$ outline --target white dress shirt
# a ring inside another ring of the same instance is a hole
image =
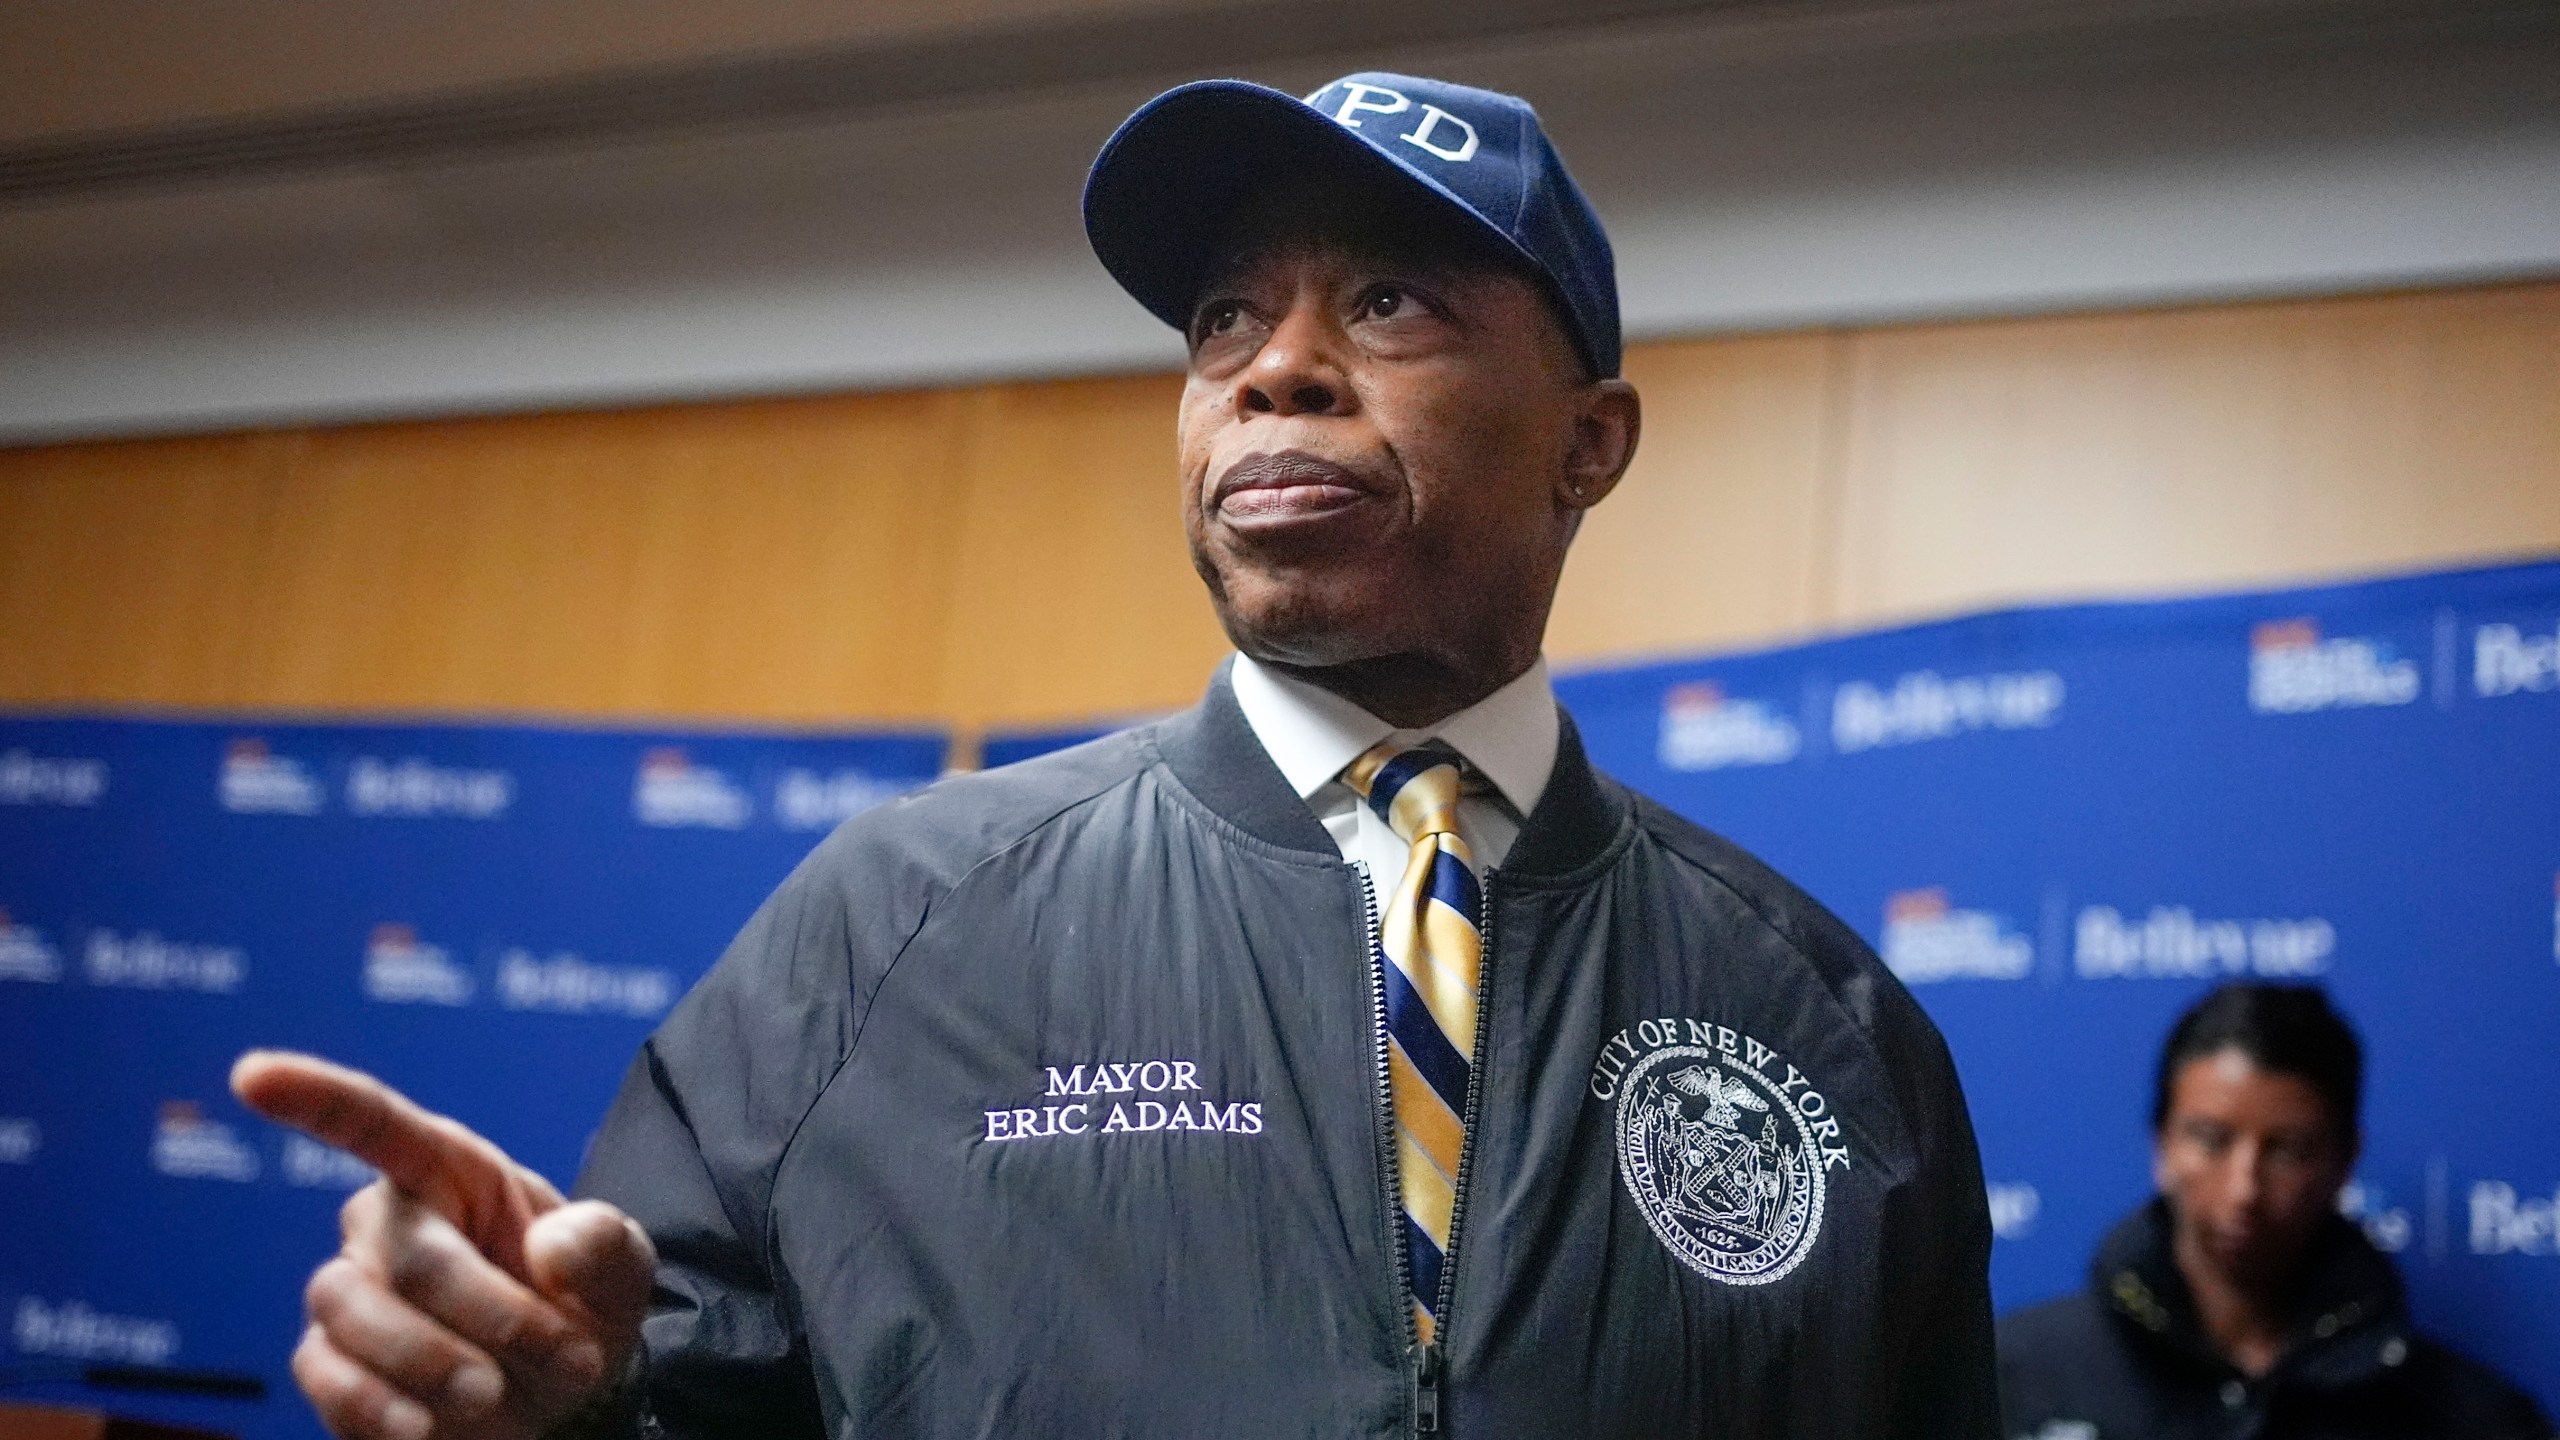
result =
[[[1552,772],[1561,727],[1544,659],[1478,703],[1422,730],[1400,730],[1337,695],[1237,656],[1230,673],[1233,692],[1246,721],[1282,773],[1321,821],[1345,859],[1364,866],[1381,889],[1402,876],[1411,848],[1339,778],[1344,767],[1389,736],[1408,746],[1437,738],[1463,755],[1500,795],[1460,799],[1458,828],[1474,859],[1477,873],[1502,863],[1517,836],[1520,820],[1534,809]]]

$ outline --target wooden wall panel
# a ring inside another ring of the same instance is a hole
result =
[[[964,724],[1048,722],[1177,708],[1196,699],[1226,646],[1200,582],[1189,565],[1179,510],[1174,431],[1179,378],[1153,377],[994,387],[977,398],[967,456],[961,555],[946,645],[947,713]]]
[[[0,452],[0,703],[231,706],[257,703],[261,697],[245,678],[245,659],[264,625],[262,570],[272,554],[271,522],[284,501],[288,438],[229,436]]]
[[[1828,418],[1834,375],[1844,341],[1826,333],[1649,345],[1630,350],[1625,371],[1644,401],[1644,425],[1635,462],[1615,493],[1586,516],[1562,581],[1549,631],[1549,654],[1561,662],[1749,643],[1807,630],[1823,618],[1819,605],[1832,498],[1826,450],[1836,437]]]
[[[2560,286],[2538,286],[1938,327],[1863,335],[1852,341],[1844,507],[1831,618],[1855,624],[2005,601],[2251,585],[2560,549]]]
[[[279,643],[260,657],[259,686],[278,703],[300,707],[745,716],[782,720],[932,717],[940,706],[939,652],[912,617],[937,613],[950,579],[947,526],[958,396],[897,395],[823,401],[356,429],[312,435],[296,470],[273,598]]]
[[[334,710],[741,716],[775,720],[934,719],[944,712],[940,624],[954,561],[958,393],[363,428],[132,446],[67,447],[0,454],[0,694],[9,699]]]
[[[1173,467],[1174,378],[1156,377],[0,451],[0,703],[658,716],[802,722],[1038,723],[1170,708],[1193,698],[1225,647],[1183,550]],[[1626,486],[1587,521],[1560,595],[1549,648],[1559,661],[1765,642],[1806,631],[2002,601],[2232,585],[2560,550],[2560,283],[2373,298],[1638,346],[1628,369],[1646,395],[1647,433]]]

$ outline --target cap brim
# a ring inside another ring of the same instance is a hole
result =
[[[1407,189],[1544,276],[1534,257],[1432,177],[1380,150],[1305,102],[1282,91],[1240,80],[1210,80],[1177,87],[1138,109],[1106,142],[1089,173],[1082,201],[1088,240],[1106,270],[1148,311],[1176,329],[1187,330],[1201,288],[1232,237],[1232,218],[1243,203],[1278,182],[1328,174]]]

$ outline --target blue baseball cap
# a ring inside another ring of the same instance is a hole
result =
[[[1335,80],[1305,99],[1241,80],[1209,80],[1176,87],[1141,106],[1106,142],[1088,174],[1082,202],[1087,235],[1101,263],[1150,313],[1185,330],[1238,205],[1279,176],[1336,174],[1405,188],[1495,241],[1540,280],[1594,375],[1614,378],[1620,371],[1621,339],[1613,256],[1605,231],[1526,102],[1508,95],[1419,77],[1366,71]]]

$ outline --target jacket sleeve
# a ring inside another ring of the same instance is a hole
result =
[[[913,893],[857,820],[825,843],[767,900],[715,966],[642,1047],[591,1148],[576,1191],[615,1204],[641,1222],[656,1244],[660,1266],[644,1336],[640,1430],[675,1437],[815,1437],[824,1433],[807,1337],[774,1250],[771,1213],[776,1174],[795,1131],[844,1061],[874,983],[920,920],[922,903],[898,898]]]
[[[1992,1236],[1978,1150],[1964,1098],[1944,1042],[1912,1006],[1916,1026],[1901,1035],[1903,1088],[1920,1155],[1901,1223],[1904,1250],[1915,1262],[1905,1273],[1902,1293],[1908,1318],[1887,1342],[1899,1347],[1894,1434],[1898,1440],[1994,1440],[2001,1432],[1995,1336],[1988,1272]]]
[[[1908,1168],[1887,1196],[1878,1242],[1887,1279],[1877,1333],[1861,1337],[1872,1361],[1862,1413],[1873,1418],[1861,1433],[1897,1440],[1997,1440],[2001,1430],[1989,1285],[1990,1219],[1976,1139],[1955,1066],[1942,1036],[1916,1001],[1858,935],[1817,901],[1730,843],[1648,800],[1641,802],[1657,832],[1733,891],[1821,975],[1851,1024],[1865,1037],[1890,1084],[1908,1153]]]

